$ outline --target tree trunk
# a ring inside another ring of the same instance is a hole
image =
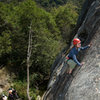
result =
[[[30,60],[32,48],[32,35],[31,26],[30,24],[29,37],[28,49],[27,54],[27,94],[28,100],[31,100],[31,98],[29,94],[29,87],[30,83],[29,78],[29,72],[30,64]]]

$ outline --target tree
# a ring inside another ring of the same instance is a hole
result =
[[[34,88],[39,87],[38,83],[39,84],[48,76],[49,78],[50,67],[54,60],[56,56],[60,51],[63,43],[60,41],[62,41],[60,33],[55,21],[52,15],[41,8],[38,7],[33,0],[27,0],[24,2],[19,3],[19,5],[13,5],[13,3],[9,4],[2,4],[0,7],[1,8],[0,10],[2,14],[2,20],[4,20],[4,22],[7,22],[7,26],[11,27],[9,28],[7,27],[6,29],[5,26],[3,31],[2,29],[2,33],[5,32],[10,32],[9,37],[10,42],[11,48],[10,52],[8,52],[9,56],[7,56],[8,60],[8,61],[12,67],[17,70],[16,73],[18,75],[18,79],[19,79],[22,81],[27,82],[26,79],[27,77],[29,81],[29,75],[28,73],[26,76],[26,71],[29,73],[30,73],[30,84],[29,86],[29,82],[27,86],[31,88],[30,90],[24,87],[24,91],[28,90],[27,91],[28,98],[30,98],[28,93],[30,92],[30,96],[31,94],[32,90],[34,94]],[[27,53],[27,49],[29,38],[28,40],[30,30],[29,27],[32,22],[31,29],[35,31],[31,33],[32,35],[32,50],[31,57],[28,58]],[[30,59],[31,60],[31,64],[29,64],[30,62],[30,61],[26,59]],[[26,67],[26,62],[28,65],[29,63],[28,67]],[[30,70],[25,68],[29,68],[30,65]],[[35,75],[39,76],[35,78]],[[7,42],[5,43],[10,43],[8,42]],[[25,94],[25,93],[26,92],[22,93]],[[5,53],[4,51],[4,53],[3,56]],[[24,99],[25,100],[26,96]],[[8,41],[7,39],[6,41]],[[19,90],[18,92],[20,92]],[[28,78],[27,76],[28,75]]]
[[[31,65],[31,59],[30,61],[32,49],[32,31],[31,26],[30,24],[29,37],[28,49],[27,54],[27,92],[28,100],[32,100],[31,99],[29,92],[29,88],[30,84],[29,79],[29,69]]]

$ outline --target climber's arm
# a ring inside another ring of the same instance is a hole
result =
[[[77,59],[75,54],[73,56],[73,60],[78,64],[76,65],[81,66],[81,64]]]
[[[91,46],[88,46],[90,45],[82,47],[79,49],[83,50],[87,49]]]

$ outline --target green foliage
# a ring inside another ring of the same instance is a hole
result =
[[[20,81],[15,81],[14,84],[14,88],[17,90],[18,94],[22,99],[27,100],[27,96],[26,91],[27,84],[24,80],[24,82]]]
[[[8,31],[3,31],[1,35],[0,36],[0,57],[2,54],[9,53],[11,52],[11,43],[10,32]]]
[[[76,6],[77,6],[76,12],[77,11],[79,15],[81,10],[83,3],[84,5],[85,0],[68,0],[68,3],[72,3]]]
[[[51,11],[52,8],[54,7],[58,8],[57,7],[64,5],[68,3],[72,3],[79,8],[77,8],[77,11],[80,12],[82,6],[85,0],[35,0],[36,2],[46,9],[46,10]]]
[[[21,82],[23,81],[18,80],[16,81],[14,81],[13,86],[14,89],[16,89],[18,94],[21,99],[26,100],[27,100],[27,93],[25,92],[27,92],[26,88],[27,86],[27,82],[25,81]],[[37,97],[39,93],[39,90],[35,88],[31,88],[30,91],[30,95],[32,99],[32,100],[36,100]]]
[[[9,19],[9,23],[13,24],[13,27],[18,28],[17,32],[15,29],[16,34],[13,36],[12,40],[14,41],[13,44],[15,44],[17,48],[12,51],[16,50],[14,51],[16,52],[17,50],[20,54],[24,55],[23,57],[24,57],[27,52],[28,38],[28,34],[30,30],[29,28],[31,23],[32,23],[32,27],[33,43],[33,48],[32,59],[34,66],[34,68],[38,66],[43,67],[44,69],[45,65],[48,69],[52,63],[55,57],[58,53],[60,49],[59,49],[60,47],[59,42],[61,39],[60,35],[55,22],[53,18],[50,13],[48,13],[45,11],[37,7],[35,3],[33,1],[29,0],[25,1],[27,2],[22,3],[17,7],[13,8],[15,9],[12,13]],[[21,59],[23,60],[25,58],[23,58]],[[58,52],[54,52],[57,51],[58,49]],[[13,21],[12,18],[12,16],[13,17]],[[44,60],[43,58],[44,55]],[[15,40],[16,38],[16,42]],[[56,43],[56,47],[55,45]],[[49,60],[49,64],[48,62]],[[12,15],[13,13],[13,16]]]
[[[81,7],[85,1],[86,0],[68,0],[69,4],[70,2],[74,2],[72,3],[74,4],[80,8],[81,8]]]
[[[68,0],[34,0],[42,6],[46,8],[54,7],[58,7],[57,6],[65,4]]]
[[[18,5],[13,5],[13,3],[8,4],[4,4],[4,6],[1,2],[1,9],[0,11],[2,15],[2,23],[7,23],[7,29],[2,30],[1,38],[0,43],[4,43],[4,40],[6,40],[4,46],[6,46],[2,48],[4,54],[7,53],[9,54],[8,59],[9,64],[15,67],[16,65],[16,68],[19,73],[19,78],[21,74],[22,73],[26,72],[26,63],[27,53],[28,39],[28,35],[30,30],[30,26],[31,24],[32,38],[32,55],[31,60],[32,64],[30,74],[31,72],[31,77],[29,78],[33,79],[31,86],[32,90],[34,88],[35,90],[32,93],[38,89],[35,89],[34,85],[35,84],[40,80],[33,75],[38,75],[35,73],[41,73],[37,76],[42,76],[41,79],[42,81],[44,77],[49,76],[50,71],[50,67],[54,60],[56,56],[60,51],[61,50],[62,42],[59,42],[62,40],[61,37],[59,30],[57,27],[56,23],[52,15],[44,10],[40,8],[38,8],[36,4],[31,0],[26,0],[26,1],[21,3]],[[24,89],[22,91],[21,88],[22,83],[20,82],[16,83],[15,88],[17,89],[19,93],[22,98],[26,98],[26,93],[24,92],[26,88],[25,89],[26,85],[23,86]],[[20,79],[24,79],[26,78],[25,74],[23,75],[22,75]],[[34,93],[34,98],[36,94],[37,93]],[[1,50],[0,52],[1,54]],[[4,49],[6,50],[3,50]]]
[[[76,7],[73,3],[68,3],[64,6],[60,6],[60,7],[56,9],[57,8],[51,9],[54,10],[50,12],[55,16],[55,19],[58,27],[60,30],[63,40],[66,40],[66,43],[69,44],[70,40],[70,38],[72,34],[71,34],[75,27],[77,21],[78,15],[78,13],[76,9],[77,9],[77,5]]]

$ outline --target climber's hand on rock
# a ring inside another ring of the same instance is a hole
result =
[[[92,43],[91,43],[87,46],[91,47]]]
[[[82,66],[86,63],[84,62],[82,62],[81,65]]]
[[[91,47],[90,43],[88,46]]]

